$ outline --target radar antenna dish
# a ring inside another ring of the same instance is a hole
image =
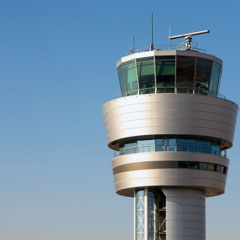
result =
[[[181,38],[185,38],[185,46],[186,50],[191,50],[191,46],[192,36],[199,35],[203,34],[210,33],[210,30],[206,30],[202,31],[196,32],[184,34],[174,36],[170,36],[168,37],[170,41],[171,40]]]

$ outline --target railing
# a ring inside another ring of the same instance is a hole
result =
[[[132,53],[145,52],[145,51],[160,50],[186,50],[186,44],[185,42],[175,45],[171,44],[167,45],[154,45],[154,47],[155,48],[151,49],[151,45],[145,46],[146,47],[136,49],[132,51]],[[191,42],[191,50],[206,53],[206,50],[199,48],[199,44]]]
[[[207,89],[203,88],[194,88],[176,87],[178,88],[170,87],[164,87],[158,88],[160,87],[154,88],[156,87],[153,87],[149,88],[144,88],[132,90],[125,92],[124,92],[116,97],[123,97],[135,95],[149,94],[168,93],[181,93],[195,95],[203,95],[216,97],[225,99],[225,97],[224,95],[217,92],[211,91]]]
[[[114,157],[117,157],[121,155],[131,154],[145,152],[165,152],[163,151],[172,152],[196,152],[210,154],[221,156],[226,158],[227,156],[227,151],[217,151],[209,147],[205,147],[198,145],[188,145],[184,144],[168,145],[156,145],[158,144],[151,146],[139,146],[132,148],[122,148],[121,152],[119,152],[115,150],[114,153]]]

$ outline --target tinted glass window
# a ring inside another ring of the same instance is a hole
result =
[[[129,65],[124,66],[124,72],[125,78],[127,85],[128,95],[132,95],[137,93],[138,84],[137,83],[136,65],[137,64],[131,64]]]
[[[163,57],[156,57],[156,77],[158,92],[174,92],[175,82],[175,59],[174,57],[169,59],[167,59]]]
[[[214,171],[214,164],[210,163],[208,163],[208,170],[210,171]]]
[[[122,148],[119,148],[119,154],[121,155],[125,154],[125,150],[124,147],[120,147]]]
[[[169,139],[169,151],[176,151],[176,139]]]
[[[138,152],[151,152],[155,151],[155,140],[139,140],[138,143]]]
[[[193,57],[178,56],[177,59],[177,87],[177,91],[180,92],[187,93],[191,93],[193,88],[194,77],[195,67],[195,58]]]
[[[212,67],[210,83],[210,90],[209,88],[210,92],[209,95],[216,95],[218,91],[219,80],[221,71],[221,65],[215,62],[213,62]]]
[[[199,169],[199,163],[197,162],[189,162],[188,167],[188,168],[193,169]]]
[[[216,171],[219,173],[223,173],[223,166],[219,165],[217,165]]]
[[[209,85],[211,73],[212,67],[212,61],[207,59],[199,58],[197,58],[196,74],[195,79],[195,92],[201,94],[208,95]]]
[[[125,96],[126,94],[126,87],[124,77],[122,66],[123,65],[120,65],[117,70],[118,70],[118,74],[120,85],[122,95]]]
[[[208,170],[208,163],[200,163],[200,170]]]
[[[209,153],[211,153],[211,143],[206,141],[206,142],[201,141],[197,141],[197,144],[198,152]]]
[[[136,143],[131,143],[125,144],[125,154],[127,154],[136,153],[137,151],[137,143],[135,142]]]
[[[181,160],[178,164],[178,167],[181,168],[188,168],[188,162],[182,161]]]
[[[220,146],[216,145],[211,145],[212,154],[219,155],[220,155]]]
[[[156,139],[155,142],[156,142],[156,146],[154,147],[156,147],[156,151],[163,151],[163,139]]]
[[[155,92],[155,88],[154,71],[154,66],[153,61],[145,61],[147,62],[142,62],[137,64],[138,71],[138,75],[139,83],[140,93],[144,94],[153,93]]]

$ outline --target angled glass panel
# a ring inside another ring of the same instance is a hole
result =
[[[208,95],[210,78],[211,77],[212,65],[212,61],[207,59],[199,58],[197,58],[196,72],[195,81],[195,93],[199,94]]]
[[[133,95],[137,94],[137,92],[138,86],[137,81],[136,64],[134,63],[135,64],[131,64],[124,66],[124,74],[127,85],[127,89],[128,95]]]
[[[137,58],[136,60],[137,62],[141,62],[153,60],[153,57],[146,57],[144,58]]]
[[[192,93],[193,91],[194,74],[195,70],[195,59],[194,57],[178,56],[177,59],[177,78],[176,82],[177,92],[184,93]]]
[[[123,66],[128,66],[126,65],[134,64],[135,63],[135,59],[128,61],[123,63]]]
[[[122,66],[121,64],[117,69],[118,73],[118,76],[121,90],[122,96],[126,96],[126,87],[124,77]]]
[[[221,71],[221,65],[213,61],[211,74],[209,94],[210,95],[216,96],[218,91],[219,80]]]
[[[156,57],[156,74],[157,88],[157,92],[161,93],[168,92],[174,92],[175,82],[175,57],[167,57],[169,58],[163,57]]]
[[[137,64],[138,72],[139,86],[140,90],[140,94],[144,94],[153,93],[155,92],[155,88],[154,71],[154,66],[153,61],[148,61],[144,62],[141,62]]]

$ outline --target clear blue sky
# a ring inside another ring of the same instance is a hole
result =
[[[212,34],[195,37],[194,41],[199,43],[201,48],[207,49],[209,53],[223,59],[224,63],[221,91],[227,98],[240,103],[239,92],[240,86],[239,73],[240,5],[239,1],[193,0],[177,1],[141,0],[103,1],[59,0],[0,0],[0,163],[0,240],[112,240],[133,239],[133,200],[115,195],[110,161],[113,155],[107,146],[101,108],[102,104],[118,95],[119,89],[115,64],[119,58],[129,53],[132,35],[136,36],[136,46],[140,48],[150,44],[150,13],[154,13],[155,42],[159,44],[168,44],[168,29],[169,23],[174,34],[210,29]],[[225,195],[207,200],[207,238],[213,240],[239,240],[240,164],[240,131],[238,123],[235,137],[234,148],[228,152],[231,163],[228,179],[227,190]]]

